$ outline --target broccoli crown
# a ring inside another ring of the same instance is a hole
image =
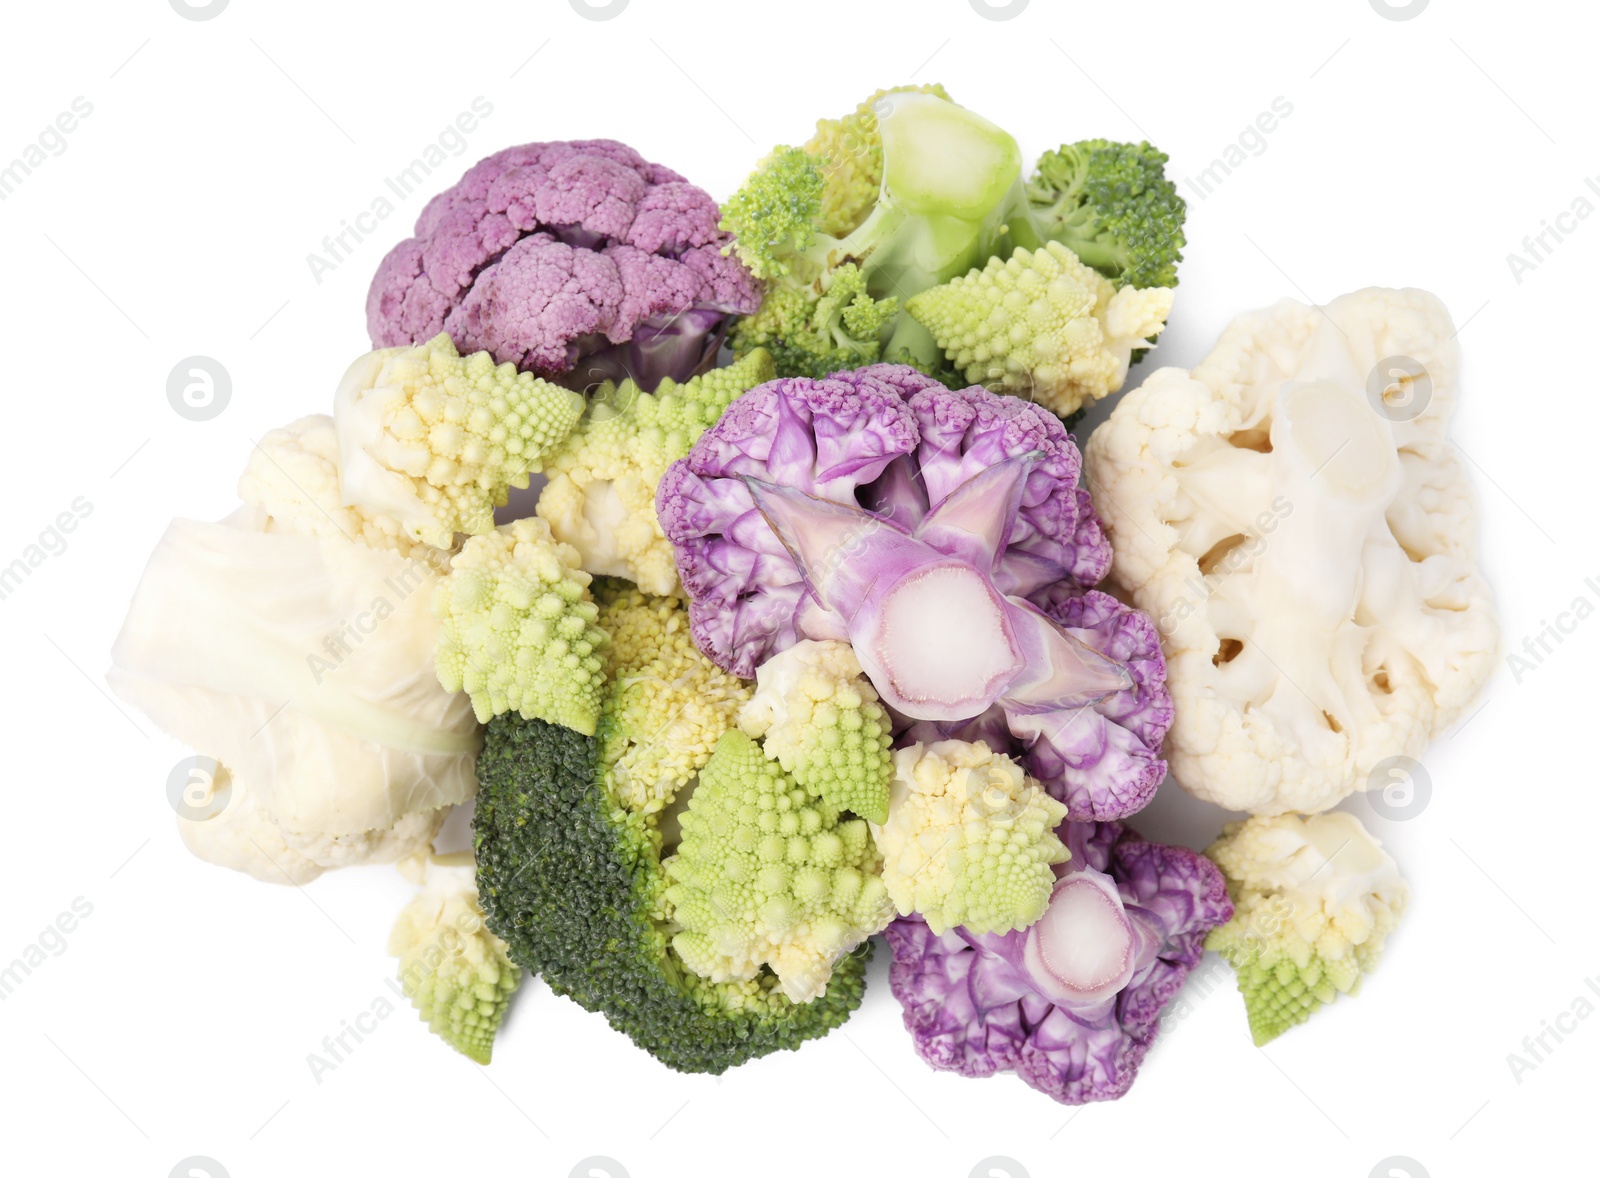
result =
[[[1183,230],[1186,205],[1163,169],[1168,157],[1148,143],[1130,144],[1094,139],[1063,146],[1042,156],[1027,189],[1037,230],[1045,239],[1058,241],[1120,286],[1177,286],[1176,266],[1186,243]]]
[[[680,1071],[720,1073],[727,1068],[824,1034],[843,1023],[861,1002],[868,949],[866,945],[837,963],[825,994],[806,1004],[791,1003],[770,971],[748,981],[715,983],[696,977],[676,956],[664,916],[665,876],[655,815],[631,811],[620,803],[600,767],[599,742],[569,729],[507,715],[491,721],[477,766],[480,785],[474,827],[480,898],[492,930],[508,943],[512,960],[543,977],[552,990],[606,1016],[611,1025],[668,1066]]]
[[[785,376],[823,377],[841,370],[877,363],[881,354],[880,334],[900,310],[896,296],[876,300],[867,290],[865,279],[856,263],[843,263],[818,282],[827,287],[820,296],[785,284],[772,284],[759,312],[738,322],[730,341],[736,355],[742,358],[763,349],[771,352],[777,374]]]

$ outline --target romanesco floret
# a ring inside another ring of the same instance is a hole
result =
[[[848,642],[802,640],[758,667],[756,691],[739,715],[739,725],[747,735],[761,739],[766,756],[777,761],[798,783],[839,810],[847,810],[872,822],[884,822],[888,815],[891,764],[892,722]]]
[[[919,743],[896,751],[888,821],[871,829],[884,860],[883,879],[900,915],[919,914],[937,935],[959,926],[975,933],[1001,933],[1033,924],[1046,911],[1056,879],[1051,866],[1066,861],[1070,854],[1055,832],[1067,815],[1067,808],[1029,779],[1017,763],[982,744],[948,739],[925,747]]]
[[[654,393],[642,393],[632,381],[601,387],[577,428],[542,465],[549,479],[536,508],[557,539],[578,549],[583,567],[592,574],[625,577],[649,594],[664,595],[676,590],[678,579],[673,551],[657,520],[654,503],[657,486],[670,463],[686,455],[692,445],[738,395],[776,375],[770,353],[757,348],[726,368],[715,369],[680,385],[665,378]]]
[[[338,441],[333,418],[327,415],[308,415],[282,428],[271,430],[256,443],[238,485],[239,496],[249,507],[258,508],[266,515],[264,531],[287,531],[310,536],[339,536],[370,548],[393,550],[410,559],[420,559],[440,573],[448,568],[448,553],[412,538],[397,519],[359,506],[345,505],[341,495]]]
[[[1408,890],[1394,861],[1353,815],[1335,810],[1303,819],[1293,814],[1254,818],[1225,826],[1223,836],[1205,852],[1225,874],[1236,912],[1229,922],[1211,932],[1205,944],[1234,965],[1255,1043],[1261,1046],[1301,1022],[1342,993],[1355,995],[1362,977],[1377,966],[1387,935],[1396,927],[1408,901]]]
[[[711,663],[694,645],[684,601],[677,597],[653,597],[619,585],[599,588],[599,626],[611,637],[604,654],[608,685],[598,729],[601,764],[619,801],[632,811],[653,812],[664,808],[709,760],[722,733],[730,729],[752,690],[744,681]]]
[[[402,910],[389,936],[388,953],[398,958],[401,987],[432,1031],[461,1053],[481,1064],[490,1063],[492,1043],[520,979],[520,969],[510,961],[506,944],[488,929],[478,898],[471,853],[430,857],[425,854],[401,864],[402,871],[424,889]]]
[[[909,314],[928,329],[949,360],[973,383],[1032,400],[1062,417],[1122,387],[1133,352],[1163,329],[1175,293],[1169,288],[1118,288],[1059,243],[1049,242],[1038,250],[1016,249],[1007,262],[991,257],[984,267],[916,295],[906,304]]]
[[[753,979],[768,965],[792,1002],[807,1002],[825,993],[835,962],[891,920],[894,911],[878,873],[879,861],[864,820],[840,820],[837,809],[812,797],[766,758],[755,742],[737,730],[723,734],[680,819],[682,835],[676,854],[662,864],[672,883],[663,895],[681,929],[671,943],[688,968],[715,983]]]
[[[488,351],[460,357],[448,334],[442,333],[423,345],[378,350],[361,357],[349,368],[336,394],[335,422],[338,431],[344,501],[399,520],[412,537],[440,548],[451,548],[456,533],[481,534],[493,529],[493,509],[506,503],[510,487],[527,487],[530,467],[570,432],[584,408],[583,396],[503,364],[496,366]]]
[[[591,577],[578,567],[577,551],[556,541],[544,521],[529,517],[467,540],[435,592],[434,611],[442,621],[435,658],[439,682],[449,691],[467,691],[479,722],[514,710],[527,719],[540,718],[592,736],[599,716],[604,675],[602,651],[607,635],[595,625],[598,609],[588,593]]]

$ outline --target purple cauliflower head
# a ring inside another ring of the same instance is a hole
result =
[[[665,376],[683,382],[712,359],[730,316],[755,311],[761,302],[756,283],[738,260],[721,252],[730,238],[718,228],[719,210],[709,194],[615,140],[592,140],[523,145],[501,151],[479,162],[423,209],[412,237],[396,245],[380,264],[367,297],[368,330],[375,348],[420,343],[446,330],[462,352],[488,350],[495,359],[581,389],[607,379],[629,376],[650,390]]]
[[[1067,823],[1060,832],[1073,857],[1063,866],[1046,915],[1026,930],[981,936],[959,929],[937,936],[916,916],[895,920],[885,932],[893,954],[889,978],[919,1055],[933,1067],[979,1078],[1007,1070],[1064,1104],[1116,1099],[1127,1092],[1159,1028],[1159,1016],[1201,956],[1207,932],[1231,918],[1232,909],[1221,872],[1203,856],[1187,849],[1148,842],[1119,823]]]

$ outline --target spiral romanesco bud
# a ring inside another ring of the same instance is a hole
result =
[[[511,711],[593,735],[600,712],[604,673],[601,651],[608,638],[596,625],[598,609],[587,591],[592,578],[578,567],[578,554],[569,546],[555,542],[545,521],[528,517],[467,541],[435,593],[434,610],[442,622],[436,652],[437,677],[447,691],[467,691],[480,722]]]
[[[847,642],[803,640],[772,658],[757,670],[758,689],[739,715],[740,726],[749,736],[761,738],[767,757],[777,760],[796,782],[841,810],[848,810],[870,821],[881,822],[888,816],[892,722]]]
[[[872,829],[884,861],[884,881],[901,915],[920,914],[936,934],[960,926],[976,933],[1000,933],[1029,926],[1045,912],[1055,881],[1052,865],[1066,861],[1070,855],[1054,831],[1067,816],[1067,809],[1028,778],[1017,763],[979,743],[951,740],[896,750],[888,821]]]
[[[893,909],[878,873],[879,863],[865,821],[840,819],[835,807],[811,797],[778,769],[747,736],[735,730],[722,735],[680,819],[682,835],[676,854],[662,864],[672,882],[664,894],[674,919],[682,928],[671,943],[689,969],[715,983],[755,978],[764,964],[771,967],[790,1000],[805,1003],[823,994],[837,960],[891,920]]]
[[[346,373],[336,394],[335,419],[339,440],[341,482],[345,502],[399,520],[413,537],[440,548],[451,548],[456,533],[481,534],[493,529],[493,510],[507,501],[510,487],[528,487],[528,472],[541,456],[567,436],[585,407],[582,395],[519,371],[510,363],[495,365],[488,351],[460,356],[448,335],[442,333],[423,345],[377,350],[358,359]]]
[[[1134,351],[1163,329],[1175,293],[1169,288],[1116,288],[1111,281],[1083,263],[1066,247],[1051,241],[1039,250],[1017,249],[1006,262],[994,257],[984,267],[913,296],[906,310],[929,331],[950,360],[971,382],[1036,401],[1061,417],[1070,415],[1084,404],[1121,389]]]
[[[1387,935],[1397,926],[1409,896],[1396,864],[1353,814],[1335,811],[1304,818],[1288,814],[1227,824],[1220,839],[1205,851],[1224,873],[1235,908],[1233,919],[1210,933],[1205,946],[1218,952],[1235,967],[1255,1043],[1262,1046],[1342,994],[1354,994],[1363,976],[1377,966]]]
[[[431,1030],[464,1055],[483,1065],[490,1062],[493,1041],[520,978],[520,969],[508,959],[508,946],[489,930],[478,902],[474,867],[470,853],[406,861],[401,869],[424,888],[401,912],[390,934],[388,952],[399,959],[400,985]]]

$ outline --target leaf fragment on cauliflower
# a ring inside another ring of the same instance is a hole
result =
[[[1344,994],[1355,995],[1363,978],[1377,966],[1388,935],[1396,928],[1408,902],[1408,890],[1395,862],[1352,814],[1335,811],[1303,818],[1289,814],[1230,823],[1205,853],[1224,871],[1235,907],[1233,919],[1210,933],[1205,946],[1222,954],[1235,968],[1255,1044],[1262,1046]]]
[[[1115,547],[1112,577],[1158,623],[1177,711],[1169,747],[1175,776],[1191,792],[1225,807],[1257,813],[1318,812],[1366,785],[1378,763],[1391,756],[1420,757],[1428,742],[1461,715],[1492,672],[1500,641],[1492,594],[1475,561],[1475,510],[1466,471],[1445,433],[1456,395],[1457,349],[1449,316],[1437,297],[1422,291],[1371,288],[1314,308],[1291,301],[1237,318],[1196,370],[1160,369],[1122,400],[1087,445],[1089,476]],[[1426,368],[1430,396],[1399,409],[1382,399],[1382,362],[1411,357]]]

